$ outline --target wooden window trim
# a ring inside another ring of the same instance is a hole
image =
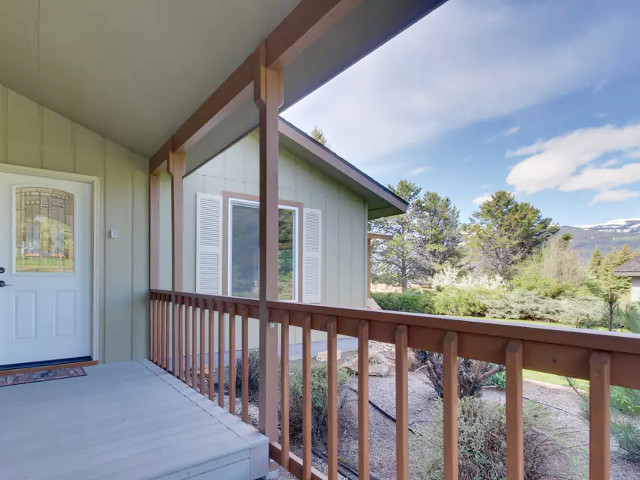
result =
[[[228,280],[229,272],[229,230],[230,226],[229,209],[231,200],[243,200],[259,203],[259,196],[250,194],[228,191],[222,191],[222,198],[223,221],[222,242],[222,294],[226,296],[230,296]],[[297,208],[298,251],[297,253],[298,273],[297,303],[301,303],[303,299],[303,216],[304,206],[302,202],[298,202],[285,200],[279,198],[278,204],[284,206]]]

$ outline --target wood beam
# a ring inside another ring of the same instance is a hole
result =
[[[302,0],[285,18],[264,41],[264,65],[275,70],[281,70],[312,44],[332,28],[362,0]],[[239,105],[250,98],[251,86],[254,80],[255,65],[258,61],[258,53],[254,52],[246,58],[234,72],[221,84],[216,89],[187,120],[182,123],[174,133],[149,160],[150,172],[157,173],[168,159],[170,152],[182,152],[207,134],[223,119]]]
[[[168,169],[171,179],[171,202],[172,224],[172,291],[183,291],[183,180],[186,166],[184,153],[178,152],[170,152],[169,156]]]
[[[159,181],[158,176],[152,174],[149,178],[149,281],[150,289],[157,289],[159,286]]]
[[[259,158],[259,240],[260,250],[259,313],[260,379],[259,402],[259,430],[272,441],[277,441],[278,430],[277,363],[278,331],[270,321],[267,301],[278,299],[278,172],[279,150],[278,115],[279,109],[282,104],[283,84],[282,71],[266,67],[266,48],[264,44],[258,49],[254,85],[255,102],[259,110],[260,125],[259,132],[260,151]]]

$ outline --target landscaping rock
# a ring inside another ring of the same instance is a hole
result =
[[[392,369],[392,365],[390,361],[385,358],[380,352],[375,352],[369,355],[369,376],[374,376],[383,377],[388,375]],[[344,368],[356,374],[358,373],[358,358],[357,356],[345,364]]]

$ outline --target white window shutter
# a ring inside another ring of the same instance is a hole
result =
[[[196,293],[220,295],[222,290],[222,200],[220,196],[201,193],[197,193],[196,244]]]
[[[322,229],[322,214],[321,210],[304,208],[303,213],[303,303],[321,303],[322,299],[322,274],[321,251]]]

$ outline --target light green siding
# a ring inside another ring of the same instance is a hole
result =
[[[301,202],[304,207],[322,210],[322,276],[323,282],[322,303],[334,306],[364,308],[366,301],[366,260],[367,204],[363,199],[334,181],[285,149],[281,148],[279,167],[279,196],[281,200]],[[254,195],[259,195],[259,141],[257,132],[253,132],[187,177],[184,184],[184,286],[186,291],[195,291],[196,205],[196,192],[220,195],[224,192],[233,192]],[[291,343],[301,343],[301,335],[297,328],[292,328]],[[250,331],[250,347],[257,347],[258,338],[257,329]],[[321,332],[314,332],[313,339],[320,340],[325,337]],[[162,223],[171,222],[169,218]]]
[[[148,164],[146,159],[127,150],[89,130],[11,90],[0,85],[0,163],[95,176],[100,179],[101,209],[98,220],[102,276],[99,280],[99,348],[101,361],[115,361],[146,357],[148,348]],[[118,232],[117,239],[106,239],[106,231],[115,228]]]

